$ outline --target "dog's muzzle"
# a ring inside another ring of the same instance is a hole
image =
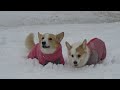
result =
[[[50,48],[50,46],[46,46],[46,42],[42,42],[42,47],[45,48]]]
[[[50,46],[41,46],[44,48],[50,48]]]
[[[74,66],[78,66],[78,65],[77,61],[72,62],[74,63]]]

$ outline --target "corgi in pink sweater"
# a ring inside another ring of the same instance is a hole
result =
[[[102,40],[97,38],[95,38],[91,39],[87,44],[87,42],[86,38],[83,42],[84,43],[77,42],[79,43],[75,43],[72,45],[70,45],[67,41],[66,44],[68,51],[68,57],[71,65],[75,67],[81,67],[85,65],[97,64],[98,63],[102,62],[106,57],[106,48],[105,44]]]
[[[62,52],[62,45],[60,43],[62,40],[64,36],[64,32],[61,33],[56,35],[52,34],[48,34],[48,33],[43,34],[43,35],[38,32],[39,43],[35,44],[34,41],[34,34],[32,33],[30,33],[27,37],[25,41],[25,45],[30,51],[27,57],[32,59],[34,58],[38,59],[40,64],[45,65],[49,62],[56,64],[63,64],[63,66],[65,62],[64,61],[63,55]]]

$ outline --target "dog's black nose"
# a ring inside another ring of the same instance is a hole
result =
[[[77,63],[77,61],[72,62],[76,65]]]
[[[47,42],[42,42],[42,45],[45,45],[46,43]]]

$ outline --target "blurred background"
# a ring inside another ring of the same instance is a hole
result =
[[[14,27],[18,26],[35,25],[39,25],[46,24],[44,25],[51,24],[72,24],[89,23],[104,23],[119,22],[120,20],[120,11],[0,11],[0,27]]]

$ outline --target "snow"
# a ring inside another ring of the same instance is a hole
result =
[[[92,24],[68,24],[38,25],[33,25],[14,27],[0,28],[0,78],[15,79],[24,79],[28,78],[33,79],[37,78],[44,79],[71,79],[90,79],[88,78],[97,79],[95,78],[104,79],[113,79],[120,78],[120,70],[119,72],[120,64],[120,57],[119,59],[120,51],[120,39],[119,41],[120,35],[120,25],[119,21],[114,23],[110,23]],[[25,47],[24,44],[25,37],[32,31],[35,35],[35,42],[38,43],[37,32],[46,33],[51,33],[56,34],[64,31],[65,32],[65,36],[62,42],[63,52],[64,58],[66,63],[63,67],[63,65],[54,65],[50,63],[48,64],[44,67],[38,63],[39,62],[35,59],[27,59],[26,55],[27,57],[28,52]],[[102,64],[97,64],[96,66],[92,65],[88,66],[85,66],[81,68],[74,68],[69,65],[67,55],[67,49],[65,45],[65,41],[67,41],[72,44],[73,43],[78,41],[82,41],[86,38],[88,41],[96,36],[104,41],[105,41],[107,48],[107,56],[105,60]]]

